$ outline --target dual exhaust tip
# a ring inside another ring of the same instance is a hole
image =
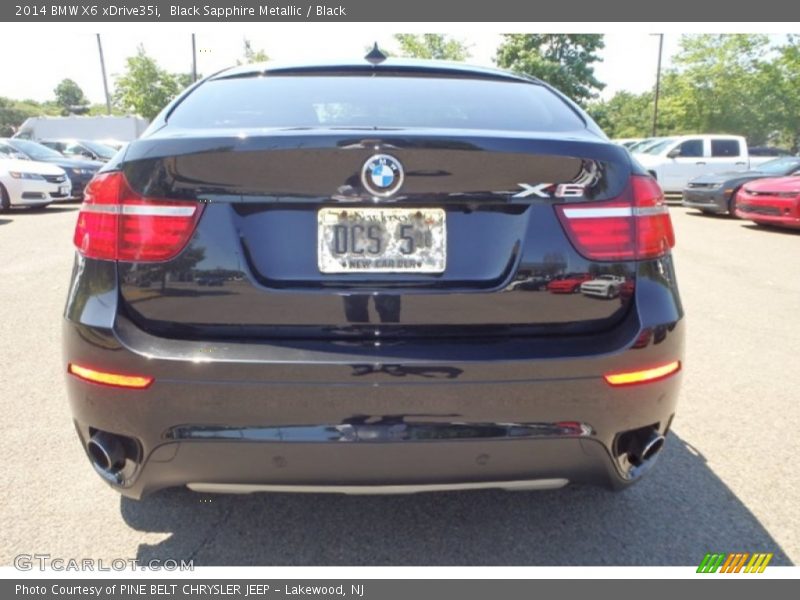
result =
[[[665,437],[653,430],[637,444],[632,445],[629,454],[631,461],[634,465],[638,466],[654,458],[661,450],[665,442]]]
[[[125,447],[121,438],[113,434],[102,431],[98,431],[92,435],[88,443],[87,448],[88,453],[93,464],[100,470],[109,474],[115,474],[122,470],[125,464],[126,458],[126,452]]]
[[[630,464],[636,468],[647,463],[654,459],[663,448],[665,441],[665,436],[658,432],[655,427],[652,426],[626,432],[619,437],[618,447],[620,451],[626,455]]]

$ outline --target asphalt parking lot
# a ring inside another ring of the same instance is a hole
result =
[[[46,553],[60,558],[194,559],[196,565],[375,565],[694,565],[709,551],[774,552],[773,564],[794,564],[800,560],[800,469],[797,465],[800,447],[800,233],[766,230],[727,217],[705,217],[679,207],[671,209],[679,243],[674,254],[689,327],[684,383],[678,416],[660,462],[647,479],[621,495],[582,486],[537,493],[475,492],[389,497],[302,495],[207,496],[180,490],[163,491],[140,502],[122,499],[95,476],[75,437],[63,389],[64,368],[60,353],[60,322],[72,260],[71,237],[78,206],[61,204],[41,211],[0,214],[0,396],[3,418],[3,484],[0,493],[0,564],[11,564],[16,554]]]

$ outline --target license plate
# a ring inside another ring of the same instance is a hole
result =
[[[67,194],[69,190],[68,186],[60,186],[59,189],[59,194],[61,195],[65,195]]]
[[[318,268],[323,273],[442,273],[446,266],[446,224],[445,211],[440,209],[382,208],[324,208],[318,211]]]

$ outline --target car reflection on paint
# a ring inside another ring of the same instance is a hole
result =
[[[625,278],[621,276],[610,274],[604,274],[580,284],[580,292],[587,296],[598,297],[606,299],[613,299],[619,295],[621,287],[625,280]]]
[[[551,279],[548,275],[541,275],[521,274],[516,280],[509,284],[505,291],[521,290],[530,291],[538,291],[546,288]]]
[[[547,284],[547,290],[552,293],[579,293],[581,290],[581,284],[592,279],[592,275],[588,273],[568,273],[557,278],[551,281]]]

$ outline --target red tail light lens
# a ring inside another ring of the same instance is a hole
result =
[[[202,205],[196,202],[175,201],[143,197],[133,191],[122,172],[109,172],[98,175],[90,182],[85,191],[85,198],[79,214],[74,237],[74,244],[83,255],[90,258],[142,262],[154,262],[170,260],[180,253],[188,242],[196,226],[202,211]]]
[[[671,221],[660,186],[651,177],[632,175],[627,193],[631,200],[620,200],[560,205],[556,206],[558,217],[574,246],[587,259],[603,261],[638,260],[663,256],[676,244]]]

